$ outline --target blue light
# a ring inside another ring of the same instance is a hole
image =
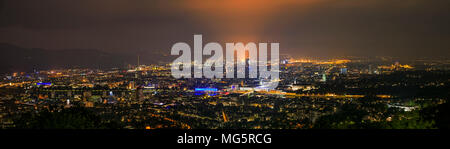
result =
[[[198,92],[216,92],[219,90],[216,88],[195,88],[195,91]]]
[[[36,83],[36,85],[41,86],[41,85],[45,86],[49,86],[53,84],[52,83],[40,82],[38,83]]]

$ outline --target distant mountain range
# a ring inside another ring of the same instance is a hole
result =
[[[110,53],[93,49],[75,49],[53,50],[34,48],[25,48],[10,44],[4,43],[0,43],[0,73],[21,72],[30,72],[34,70],[40,70],[64,68],[99,68],[101,69],[119,67],[125,67],[129,64],[135,65],[137,62],[137,54]],[[154,56],[150,57],[141,56],[141,62],[150,63],[155,63],[162,60],[161,56]]]

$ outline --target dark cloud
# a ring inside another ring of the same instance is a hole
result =
[[[288,47],[287,52],[290,53],[322,55],[384,55],[407,56],[426,56],[449,55],[450,41],[450,31],[448,27],[450,24],[450,20],[445,18],[450,18],[448,1],[421,1],[417,0],[405,1],[328,1],[323,4],[317,5],[306,13],[301,14],[296,9],[287,9],[284,15],[273,20],[268,28],[280,27],[280,30],[266,30],[268,35],[278,34],[277,38],[283,40]]]
[[[441,56],[450,55],[448,51],[450,47],[450,15],[449,11],[450,1],[446,0],[301,0],[270,1],[266,0],[230,0],[226,1],[216,0],[207,1],[193,0],[188,1],[178,0],[169,1],[163,0],[44,0],[37,1],[20,0],[4,0],[0,15],[0,42],[6,42],[28,47],[33,47],[59,49],[83,48],[125,52],[143,52],[149,54],[169,53],[171,47],[174,43],[182,41],[192,43],[193,34],[203,34],[206,41],[216,41],[223,43],[231,41],[280,42],[281,46],[280,52],[298,56],[310,55],[321,56],[360,55],[433,56]]]

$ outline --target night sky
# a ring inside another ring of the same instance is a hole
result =
[[[204,42],[220,42],[223,46],[227,42],[280,42],[280,53],[298,56],[333,56],[356,55],[401,56],[407,57],[426,56],[450,56],[450,0],[291,0],[156,0],[1,0],[0,25],[0,42],[9,43],[28,48],[62,49],[96,49],[112,52],[135,52],[143,51],[149,54],[169,54],[173,44],[177,42],[187,42],[193,47],[193,34],[203,34]]]

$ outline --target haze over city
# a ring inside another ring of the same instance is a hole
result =
[[[169,55],[171,46],[177,42],[187,42],[192,44],[194,34],[203,34],[205,43],[213,41],[221,43],[230,42],[280,42],[280,54],[288,54],[295,57],[312,56],[330,57],[339,56],[365,56],[438,57],[449,56],[450,40],[449,1],[441,0],[343,0],[288,0],[282,1],[260,0],[250,0],[246,1],[234,0],[222,1],[218,0],[206,1],[197,0],[187,1],[177,0],[173,1],[159,0],[144,1],[140,0],[123,1],[119,0],[88,0],[70,1],[48,0],[35,1],[17,0],[0,0],[0,42],[27,48],[38,48],[54,50],[79,49],[95,49],[111,53],[127,53],[133,55],[141,55],[143,62],[152,63],[153,55]]]

